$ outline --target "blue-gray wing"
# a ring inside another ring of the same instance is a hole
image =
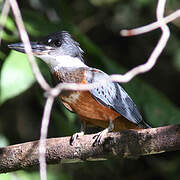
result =
[[[98,82],[102,80],[107,80],[106,83],[98,87],[91,90],[90,91],[93,97],[100,103],[105,106],[109,107],[113,109],[120,114],[130,121],[136,124],[139,124],[142,120],[142,118],[136,106],[132,100],[125,91],[118,83],[110,81],[110,77],[105,73],[99,70],[95,69],[91,69],[91,70],[86,71],[86,75],[88,83]]]

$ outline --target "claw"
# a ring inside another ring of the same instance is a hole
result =
[[[107,128],[102,131],[98,133],[94,136],[93,135],[94,143],[93,141],[93,146],[99,145],[103,143],[104,136],[108,133],[108,128]]]
[[[71,136],[70,140],[70,144],[72,147],[78,138],[79,140],[79,137],[84,135],[85,134],[86,124],[87,123],[83,122],[81,124],[81,132],[76,133]]]
[[[84,135],[84,132],[78,132],[80,133],[76,133],[71,136],[70,141],[70,145],[73,146],[76,140],[80,138],[79,137]]]
[[[93,146],[99,145],[103,143],[104,136],[109,132],[110,132],[114,129],[114,125],[111,119],[108,127],[109,128],[107,128],[102,131],[98,133],[94,136],[93,135],[93,139],[95,139],[93,143]]]

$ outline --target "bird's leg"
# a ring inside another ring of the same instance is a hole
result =
[[[112,131],[114,128],[114,124],[112,120],[112,118],[109,123],[109,124],[108,128],[107,128],[100,132],[96,134],[93,138],[94,139],[95,139],[93,143],[93,147],[94,146],[102,144],[103,138],[108,132],[112,132]]]
[[[80,132],[73,134],[70,139],[70,144],[72,147],[74,143],[79,137],[84,135],[85,134],[86,126],[86,122],[85,121],[81,121],[81,125]]]

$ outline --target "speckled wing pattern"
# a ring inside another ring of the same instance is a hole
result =
[[[110,81],[110,77],[105,73],[104,72],[97,69],[90,69],[85,72],[86,74],[86,76],[85,76],[88,83],[98,82],[102,80],[106,80],[108,81],[104,84],[98,87],[91,90],[90,91],[92,95],[97,101],[105,106],[109,107],[113,109],[120,114],[130,121],[136,124],[138,124],[142,122],[142,118],[136,106],[132,100],[125,91],[118,83]]]

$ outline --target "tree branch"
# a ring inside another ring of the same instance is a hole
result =
[[[51,164],[60,163],[58,162],[65,163],[76,162],[88,160],[100,160],[108,158],[113,156],[121,158],[135,158],[144,155],[156,154],[168,151],[180,150],[180,125],[176,125],[170,126],[149,129],[139,130],[129,130],[113,133],[109,133],[105,136],[103,144],[95,147],[92,146],[93,142],[93,134],[84,136],[79,139],[75,142],[74,146],[70,146],[69,143],[70,137],[55,138],[47,139],[46,142],[46,159],[47,163]],[[21,144],[14,145],[6,147],[0,148],[0,172],[3,173],[31,167],[39,165],[38,157],[39,159],[38,149],[39,141],[34,141]]]

